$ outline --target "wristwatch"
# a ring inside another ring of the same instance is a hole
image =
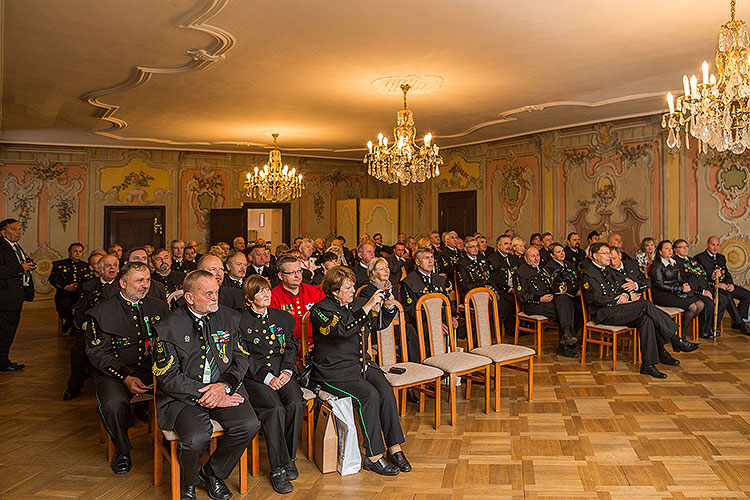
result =
[[[231,392],[231,387],[226,383],[222,382],[221,382],[223,386],[224,384],[226,394],[230,394]]]

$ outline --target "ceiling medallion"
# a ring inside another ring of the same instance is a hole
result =
[[[735,154],[740,154],[750,147],[750,41],[745,22],[741,20],[735,20],[735,0],[731,0],[731,20],[721,26],[718,37],[715,59],[719,77],[709,73],[708,61],[704,61],[702,67],[702,83],[698,85],[696,76],[683,76],[684,95],[674,98],[670,91],[667,95],[669,110],[662,118],[662,127],[670,130],[666,143],[669,148],[680,147],[680,129],[684,126],[685,144],[689,149],[689,135],[698,139],[700,152],[707,152],[709,146],[720,152],[728,150]]]
[[[370,82],[371,85],[383,94],[391,95],[400,94],[402,85],[409,85],[411,94],[426,94],[438,90],[442,85],[444,81],[443,77],[436,75],[403,75],[401,76],[389,76],[376,79]]]
[[[269,161],[260,169],[256,166],[253,173],[248,173],[245,183],[246,195],[251,198],[264,200],[272,202],[285,202],[300,197],[303,189],[301,173],[297,175],[295,168],[289,169],[288,165],[282,164],[281,153],[277,146],[278,132],[271,135],[274,140],[274,147],[269,153]]]
[[[407,108],[407,93],[411,87],[407,83],[400,86],[403,92],[404,108],[397,112],[397,124],[394,130],[394,143],[389,147],[388,138],[379,133],[377,145],[373,145],[372,141],[367,141],[368,151],[363,161],[368,164],[368,174],[373,176],[379,180],[392,184],[397,182],[405,186],[413,182],[423,182],[432,177],[439,175],[439,166],[443,164],[443,160],[439,153],[438,145],[431,144],[432,133],[425,134],[423,146],[418,146],[415,142],[416,132],[412,111]]]

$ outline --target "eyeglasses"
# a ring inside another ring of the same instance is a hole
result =
[[[298,270],[283,272],[285,271],[281,271],[282,274],[287,275],[293,275],[300,274],[302,273],[302,269],[296,269]]]

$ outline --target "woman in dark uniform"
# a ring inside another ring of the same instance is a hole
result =
[[[294,318],[288,312],[268,307],[271,300],[271,285],[267,278],[260,275],[252,275],[246,279],[243,285],[243,292],[247,305],[242,312],[240,323],[240,331],[251,358],[255,360],[245,376],[244,381],[251,403],[260,418],[267,444],[271,473],[271,483],[276,492],[284,494],[294,490],[291,481],[299,476],[295,463],[297,444],[301,433],[305,404],[297,378],[296,363],[297,348],[293,332],[296,325]],[[253,367],[257,367],[253,374]]]
[[[671,241],[663,240],[657,245],[655,258],[649,268],[649,275],[652,285],[652,295],[654,303],[658,305],[681,308],[685,310],[682,322],[682,337],[687,338],[686,333],[690,331],[690,324],[697,315],[701,314],[704,308],[704,302],[696,296],[688,283],[688,278],[681,270],[673,258],[673,250]],[[702,318],[700,322],[700,331],[704,331],[706,319]]]
[[[322,285],[326,298],[315,304],[311,310],[311,319],[315,349],[312,355],[312,379],[326,391],[338,397],[351,397],[355,415],[362,427],[365,453],[364,468],[382,475],[394,475],[412,470],[400,446],[404,440],[392,387],[378,366],[372,363],[365,347],[373,328],[383,329],[394,319],[396,311],[392,296],[385,300],[383,291],[377,289],[369,299],[354,296],[356,279],[352,270],[339,265],[326,272]]]

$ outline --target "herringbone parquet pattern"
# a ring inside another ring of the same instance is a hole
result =
[[[638,374],[635,366],[623,361],[613,373],[609,359],[599,363],[592,349],[592,361],[581,367],[580,363],[545,353],[535,364],[534,402],[526,402],[524,376],[508,370],[503,376],[502,411],[484,415],[482,389],[477,386],[471,401],[459,400],[457,428],[447,426],[447,405],[440,431],[432,430],[432,409],[418,416],[412,406],[402,424],[408,437],[404,449],[414,465],[414,472],[386,479],[364,471],[354,476],[322,475],[300,452],[298,462],[301,475],[290,498],[386,500],[555,499],[639,500],[654,499],[733,499],[750,497],[750,340],[727,328],[723,336],[692,354],[678,356],[683,366],[665,369],[670,378],[660,382]],[[152,450],[146,424],[140,422],[132,431],[134,467],[130,474],[116,478],[108,468],[105,445],[99,444],[95,398],[89,381],[81,397],[71,402],[61,401],[68,374],[68,354],[72,339],[56,337],[56,318],[51,300],[27,305],[11,357],[28,365],[22,373],[0,374],[0,499],[168,499],[168,475],[164,486],[155,489],[152,484]],[[268,466],[261,446],[261,475],[250,479],[250,491],[243,498],[262,499],[276,497],[267,480]],[[554,331],[544,351],[553,352]],[[235,473],[227,483],[236,492]],[[208,498],[202,490],[198,498]]]

